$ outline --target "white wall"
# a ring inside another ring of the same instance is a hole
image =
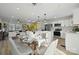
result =
[[[1,22],[2,22],[1,18],[0,21]]]
[[[72,26],[73,22],[72,18],[68,18],[70,19],[58,19],[57,21],[53,21],[52,24],[59,23],[60,23],[62,27],[65,27]],[[53,24],[53,26],[54,26],[54,25]]]

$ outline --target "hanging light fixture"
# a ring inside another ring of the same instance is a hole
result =
[[[38,23],[39,21],[39,15],[38,17]]]
[[[44,22],[46,22],[46,13],[44,13]]]
[[[35,6],[37,3],[31,3]]]
[[[18,19],[17,18],[17,23],[21,23],[22,22]]]

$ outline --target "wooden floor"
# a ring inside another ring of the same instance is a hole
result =
[[[9,42],[7,38],[6,40],[0,41],[0,55],[10,55],[11,53],[9,45]]]

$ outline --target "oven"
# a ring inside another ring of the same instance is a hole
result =
[[[55,29],[54,34],[54,36],[61,36],[61,30],[63,29],[57,29],[59,28]]]

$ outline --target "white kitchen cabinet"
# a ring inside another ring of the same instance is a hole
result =
[[[20,24],[16,24],[15,26],[15,30],[22,30],[22,25]]]
[[[65,19],[61,20],[53,22],[53,26],[54,28],[54,24],[58,24],[56,23],[61,24],[61,27],[65,27],[72,26],[73,22],[72,24],[73,20],[71,19]]]
[[[75,10],[73,12],[73,24],[79,24],[79,8]]]
[[[9,24],[9,28],[8,26],[9,30],[10,31],[15,31],[15,24]]]
[[[63,25],[67,27],[68,26],[72,26],[73,22],[72,24],[73,20],[71,19],[69,20],[64,20],[63,24],[65,24]]]
[[[79,33],[66,33],[65,39],[66,49],[67,50],[74,53],[79,54]]]

